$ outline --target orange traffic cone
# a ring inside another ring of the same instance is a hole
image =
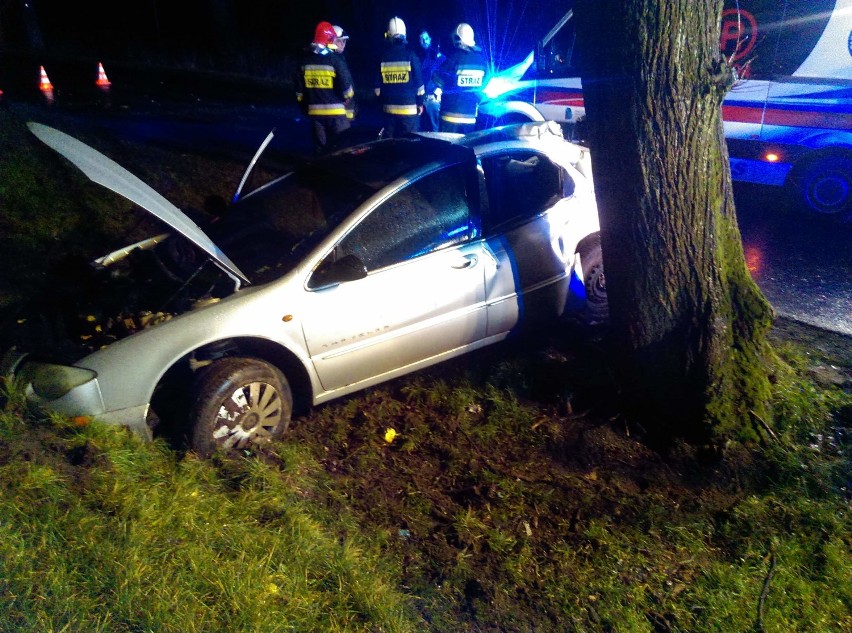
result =
[[[52,104],[54,99],[54,92],[52,83],[51,83],[43,66],[40,66],[40,89],[48,104]]]
[[[45,66],[40,66],[40,88],[42,92],[53,92],[53,86],[49,79],[44,67]]]
[[[109,87],[111,84],[106,74],[103,66],[101,62],[98,62],[98,75],[96,81],[96,86],[103,88]]]

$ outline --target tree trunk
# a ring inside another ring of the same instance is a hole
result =
[[[752,435],[751,416],[767,417],[770,349],[765,338],[772,321],[772,310],[747,271],[736,218],[728,158],[722,130],[721,103],[732,77],[719,53],[721,0],[576,0],[575,14],[595,185],[601,219],[602,243],[616,354],[629,410],[657,430],[719,445],[728,438]]]

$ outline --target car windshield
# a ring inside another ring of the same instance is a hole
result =
[[[299,258],[328,234],[344,218],[376,190],[371,187],[339,176],[333,176],[323,169],[313,166],[309,166],[288,174],[246,197],[234,206],[229,212],[212,224],[209,230],[213,239],[247,276],[254,283],[264,283],[282,275],[298,262]]]

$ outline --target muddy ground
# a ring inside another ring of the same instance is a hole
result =
[[[553,563],[555,549],[588,549],[587,530],[598,523],[629,526],[661,511],[671,514],[672,524],[698,516],[727,517],[743,498],[765,484],[763,468],[751,451],[735,448],[719,459],[677,442],[661,447],[642,428],[619,413],[616,386],[602,360],[604,340],[556,337],[499,345],[332,404],[294,421],[289,440],[308,444],[330,478],[328,504],[356,513],[363,525],[388,535],[389,545],[403,562],[404,582],[423,602],[423,616],[432,621],[446,600],[453,604],[453,612],[432,623],[436,630],[562,630],[570,621],[555,609],[559,601],[551,595],[555,574],[562,573]],[[848,338],[793,322],[779,321],[772,335],[774,344],[805,344],[812,375],[823,384],[852,389],[852,358]],[[694,560],[682,566],[672,560],[667,586],[687,587],[696,569]],[[594,604],[575,605],[586,622],[595,622]],[[625,570],[624,583],[645,582]],[[671,615],[647,613],[647,617],[663,621]],[[391,443],[385,435],[391,427],[396,435]],[[505,403],[509,392],[516,398],[512,406]]]

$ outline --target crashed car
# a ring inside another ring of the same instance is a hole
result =
[[[95,181],[134,201],[164,224],[164,231],[90,262],[98,283],[121,285],[123,292],[108,292],[94,283],[86,297],[111,302],[107,307],[77,306],[59,328],[45,317],[17,321],[29,329],[3,357],[0,371],[22,384],[29,399],[67,416],[125,425],[149,439],[158,434],[181,436],[200,456],[228,448],[246,449],[282,436],[296,412],[502,340],[526,326],[555,322],[569,316],[591,324],[608,318],[597,214],[587,149],[565,141],[558,125],[545,123],[506,126],[464,136],[437,133],[374,141],[308,161],[243,195],[244,176],[232,203],[202,226],[106,156],[61,131],[32,122],[29,130]],[[50,326],[50,337],[34,326]]]

